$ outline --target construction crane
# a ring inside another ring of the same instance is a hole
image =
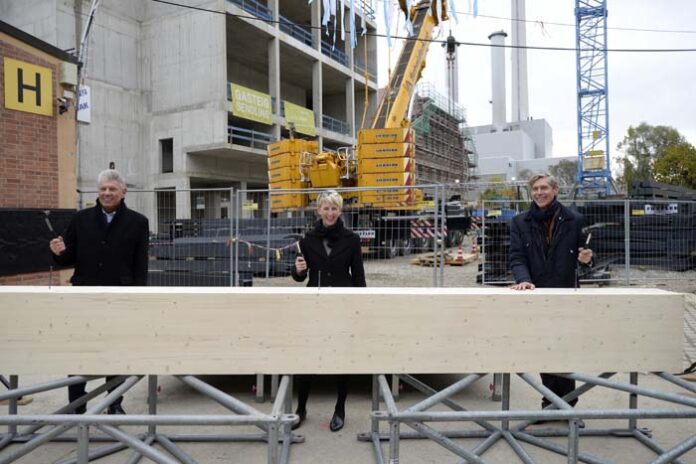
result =
[[[607,0],[576,0],[575,12],[576,20],[577,100],[578,162],[574,192],[576,196],[607,196],[616,192],[612,181],[609,138],[608,74],[607,55]]]
[[[291,138],[268,145],[269,188],[273,190],[282,189],[293,189],[292,193],[272,194],[271,199],[271,211],[276,212],[305,207],[317,195],[297,193],[301,189],[316,188],[360,187],[359,190],[343,192],[343,196],[352,209],[360,213],[360,225],[353,228],[372,243],[389,248],[397,242],[402,246],[411,239],[409,235],[409,218],[421,210],[422,194],[415,186],[415,155],[414,134],[408,118],[409,107],[425,65],[426,58],[435,28],[448,18],[447,0],[441,0],[441,8],[437,8],[437,0],[414,1],[409,9],[405,0],[399,0],[400,8],[408,17],[413,28],[413,37],[404,44],[385,93],[382,97],[369,127],[358,132],[357,147],[345,147],[335,151],[320,151],[317,142]]]

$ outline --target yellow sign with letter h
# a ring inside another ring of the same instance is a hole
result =
[[[4,57],[4,92],[5,108],[49,116],[53,116],[52,73],[51,69]]]

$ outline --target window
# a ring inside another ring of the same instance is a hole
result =
[[[173,173],[173,138],[167,139],[159,139],[160,146],[161,164],[161,173]]]

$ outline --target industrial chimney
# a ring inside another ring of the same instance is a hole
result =
[[[525,0],[511,0],[512,22],[512,43],[513,47],[511,51],[512,57],[512,77],[511,81],[512,89],[512,105],[511,122],[529,120],[528,97],[527,71],[526,36],[526,25]]]
[[[506,94],[505,77],[506,73],[505,66],[505,39],[507,35],[503,30],[492,33],[488,38],[491,42],[491,57],[492,97],[492,124],[498,131],[502,131],[506,123]]]

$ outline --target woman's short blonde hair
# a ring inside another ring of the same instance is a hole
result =
[[[321,207],[322,203],[328,203],[332,205],[336,206],[340,209],[342,209],[343,203],[343,199],[341,195],[337,191],[332,189],[333,190],[327,190],[320,193],[317,199],[317,208]]]

